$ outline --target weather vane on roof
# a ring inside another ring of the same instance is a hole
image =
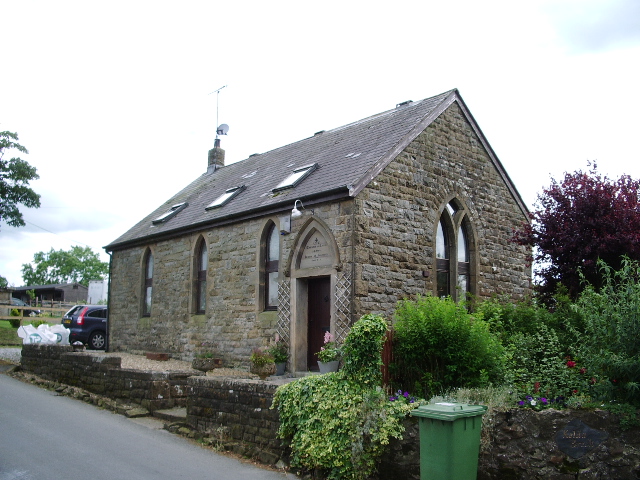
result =
[[[219,146],[219,135],[226,135],[230,127],[226,124],[218,124],[219,102],[219,94],[222,89],[227,87],[227,84],[209,93],[211,94],[216,93],[216,123],[218,126],[216,130],[216,135],[215,142],[216,146]]]

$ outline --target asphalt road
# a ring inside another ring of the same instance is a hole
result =
[[[0,480],[120,480],[228,479],[241,480],[281,480],[297,477],[262,469],[216,453],[159,428],[157,420],[147,419],[134,420],[37,387],[0,374]]]

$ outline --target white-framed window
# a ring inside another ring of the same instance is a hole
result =
[[[317,168],[317,163],[312,164],[301,167],[294,169],[292,173],[275,187],[271,190],[274,192],[296,187],[299,184],[309,175]]]

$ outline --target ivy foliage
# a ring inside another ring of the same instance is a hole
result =
[[[365,479],[374,472],[380,455],[391,437],[399,438],[404,430],[401,420],[418,403],[390,402],[380,386],[381,351],[387,326],[383,318],[375,315],[364,315],[352,328],[344,343],[344,366],[341,371],[322,375],[309,376],[277,388],[272,408],[278,408],[280,420],[279,436],[289,442],[292,451],[291,466],[305,470],[319,471],[329,479]]]

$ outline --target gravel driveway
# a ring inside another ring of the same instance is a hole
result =
[[[19,364],[21,360],[21,348],[6,348],[0,347],[0,360],[4,360],[11,363]]]

